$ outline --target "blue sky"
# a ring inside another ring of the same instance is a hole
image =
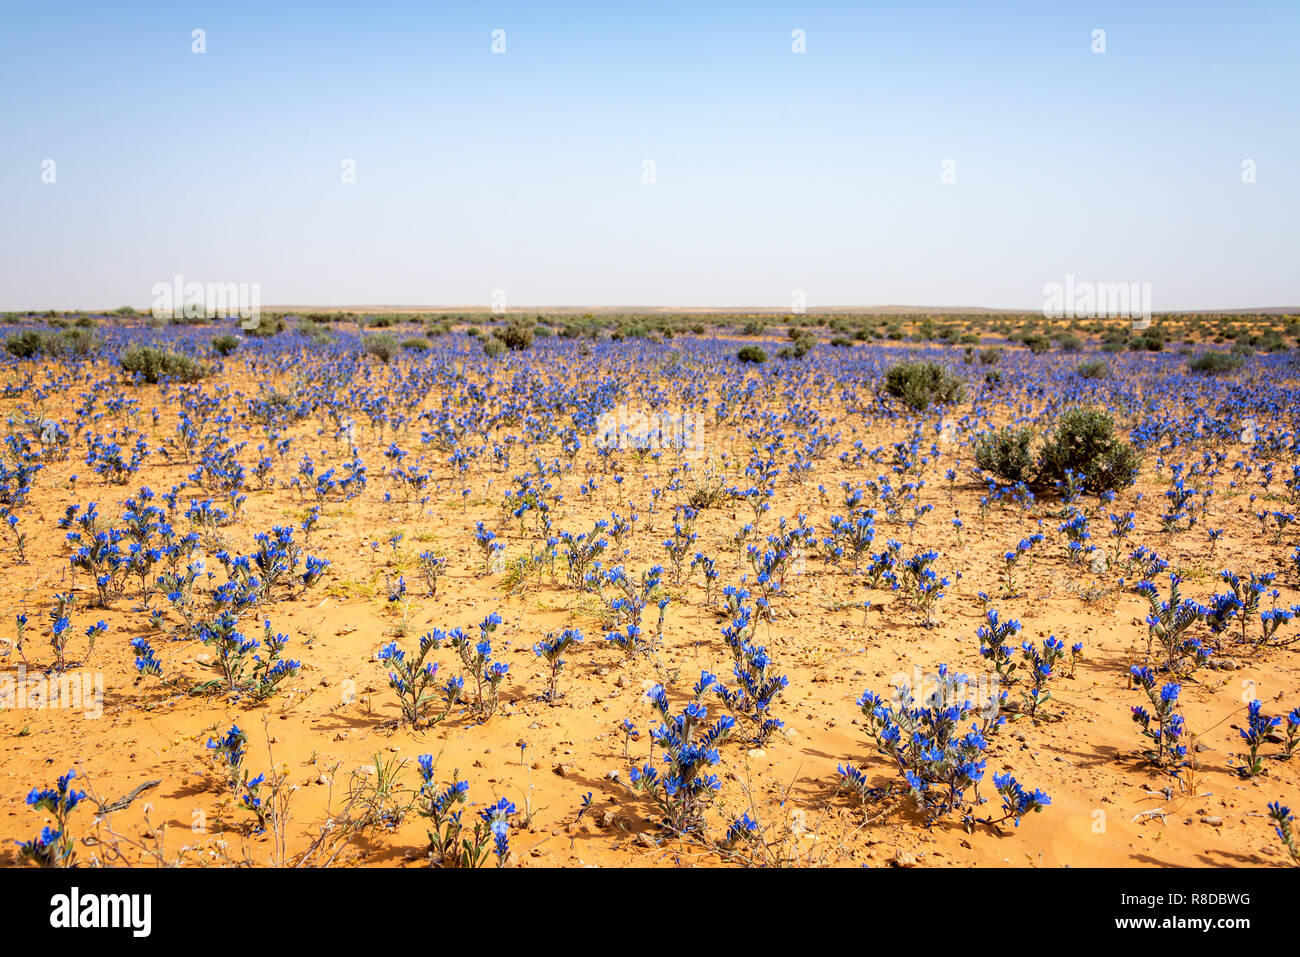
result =
[[[149,306],[155,282],[259,282],[262,304],[487,304],[499,288],[510,305],[790,306],[793,290],[804,289],[808,305],[964,305],[1040,309],[1047,282],[1150,282],[1155,310],[1300,305],[1300,5],[1293,0],[1251,3],[552,3],[10,3],[0,15],[0,309]],[[807,53],[792,53],[792,30],[805,30]],[[1106,53],[1092,53],[1092,30],[1105,29]],[[192,30],[205,30],[206,53],[192,53]],[[1242,183],[1243,160],[1255,161],[1257,182]],[[491,53],[495,29],[505,30],[506,53]],[[342,183],[343,161],[355,161],[356,183]],[[955,163],[956,182],[941,182],[944,160]],[[42,182],[43,161],[54,160],[55,183]],[[644,161],[654,161],[654,183],[643,182]]]

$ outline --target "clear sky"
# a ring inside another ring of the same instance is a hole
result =
[[[896,304],[1041,308],[1047,282],[1150,282],[1155,310],[1300,305],[1300,2],[1024,2],[626,3],[164,2],[6,2],[0,20],[0,309],[148,307],[155,282],[259,282],[262,304],[487,304],[499,288],[510,305],[790,306],[793,289],[804,289],[808,306]],[[193,30],[205,30],[206,53],[192,53]],[[492,53],[493,30],[505,30],[505,53]],[[1242,183],[1243,161],[1254,160],[1256,183]],[[805,31],[806,53],[792,52],[794,30]],[[1105,54],[1092,53],[1096,29],[1105,30]],[[355,183],[343,183],[344,161],[355,162]]]

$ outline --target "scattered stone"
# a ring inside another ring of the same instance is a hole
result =
[[[916,857],[909,852],[899,849],[895,853],[889,862],[890,866],[897,868],[908,868],[915,867],[917,863]]]

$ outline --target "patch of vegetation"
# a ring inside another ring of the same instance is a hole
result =
[[[1194,357],[1189,363],[1189,369],[1193,372],[1203,374],[1220,374],[1232,372],[1238,369],[1242,363],[1241,355],[1221,352],[1206,352]]]
[[[85,357],[101,344],[92,330],[82,327],[63,328],[58,333],[34,329],[24,330],[6,338],[4,345],[6,351],[17,358],[64,357]]]
[[[1067,472],[1075,473],[1085,490],[1092,492],[1116,491],[1134,484],[1140,465],[1140,455],[1132,446],[1116,437],[1114,421],[1106,411],[1091,406],[1068,409],[1045,438],[1035,460],[1032,448],[1034,433],[1031,428],[1010,426],[985,436],[976,444],[975,453],[978,467],[1010,483],[1021,483],[1040,488],[1051,488],[1066,479]]]
[[[512,318],[504,328],[493,329],[493,334],[504,346],[512,351],[522,351],[528,349],[534,343],[535,327],[532,321],[521,318]]]
[[[363,340],[363,348],[366,353],[374,356],[387,364],[396,353],[398,348],[397,340],[391,335],[386,333],[367,335]]]
[[[1116,491],[1132,485],[1136,479],[1140,463],[1140,455],[1132,446],[1116,437],[1114,420],[1105,410],[1094,407],[1077,407],[1068,410],[1059,418],[1052,432],[1046,437],[1040,454],[1037,482],[1050,486],[1065,479],[1067,470],[1081,476],[1084,489],[1093,492]]]
[[[975,447],[976,464],[979,468],[1012,483],[1031,483],[1037,475],[1035,458],[1032,448],[1034,430],[1027,426],[1019,427],[1009,426],[980,438]]]
[[[198,381],[211,371],[205,366],[189,356],[169,350],[150,346],[132,345],[121,354],[120,363],[123,370],[140,381],[151,384],[166,380],[188,383]]]
[[[885,378],[885,391],[914,411],[920,411],[932,404],[946,404],[959,401],[964,397],[964,387],[961,380],[941,365],[932,361],[901,363],[888,368]]]
[[[238,348],[240,341],[238,337],[230,334],[226,334],[212,338],[211,342],[214,352],[219,356],[226,357],[234,353]]]

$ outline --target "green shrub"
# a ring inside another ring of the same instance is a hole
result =
[[[1089,407],[1076,407],[1068,410],[1060,416],[1053,431],[1046,437],[1040,454],[1037,481],[1047,487],[1064,480],[1066,471],[1070,470],[1081,476],[1085,490],[1093,492],[1115,491],[1132,485],[1136,479],[1141,458],[1134,448],[1116,437],[1114,421],[1105,410]]]
[[[1058,335],[1056,338],[1058,346],[1062,351],[1069,352],[1079,351],[1082,346],[1082,341],[1079,336],[1069,332]]]
[[[801,334],[794,340],[792,345],[781,348],[777,354],[779,358],[803,358],[813,349],[816,343],[815,339],[805,334]]]
[[[1010,483],[1025,483],[1041,489],[1049,489],[1064,480],[1067,470],[1078,474],[1086,491],[1097,493],[1120,490],[1134,483],[1140,466],[1140,456],[1131,445],[1116,438],[1114,423],[1110,415],[1102,409],[1081,407],[1070,409],[1060,416],[1054,428],[1046,437],[1035,461],[1032,446],[1035,432],[1028,426],[1010,426],[984,436],[975,445],[975,459],[979,468]]]
[[[933,403],[948,403],[960,401],[964,395],[964,388],[961,380],[935,361],[900,363],[888,369],[885,378],[885,389],[888,394],[900,400],[909,408],[915,411],[923,410]]]
[[[1034,456],[1031,450],[1034,434],[1033,429],[1027,426],[1019,427],[1010,426],[985,435],[978,440],[975,447],[976,464],[979,468],[1011,483],[1032,482],[1036,474]]]
[[[794,335],[792,345],[782,348],[777,355],[782,358],[804,358],[816,345],[815,339],[800,330],[798,335]]]
[[[1035,333],[1022,336],[1021,340],[1026,347],[1034,354],[1042,354],[1049,350],[1052,342],[1046,336]]]
[[[498,338],[485,338],[483,342],[483,353],[490,358],[496,358],[504,354],[506,347],[504,343]]]
[[[402,340],[401,347],[409,351],[423,352],[431,348],[431,344],[427,339],[419,337],[413,337]]]
[[[212,338],[211,343],[215,353],[221,357],[225,357],[234,353],[238,347],[240,340],[236,336],[229,334],[226,334]]]
[[[283,331],[285,327],[284,317],[280,316],[270,316],[260,315],[254,320],[240,325],[246,335],[258,337],[272,337]]]
[[[4,347],[8,353],[18,358],[26,359],[38,357],[46,353],[48,334],[38,330],[33,329],[21,331],[6,338]]]
[[[318,320],[308,317],[300,317],[297,321],[296,329],[298,333],[306,338],[311,342],[317,344],[323,344],[330,341],[332,332]]]
[[[384,363],[388,363],[397,352],[398,346],[397,340],[391,335],[386,333],[367,335],[363,340],[363,348],[365,352],[378,358]]]
[[[1100,379],[1105,377],[1108,373],[1108,365],[1103,359],[1093,359],[1080,363],[1075,369],[1076,374],[1085,379]]]
[[[92,329],[83,327],[66,327],[55,333],[32,329],[11,335],[5,341],[4,346],[7,352],[18,358],[56,357],[67,356],[85,357],[101,344]]]
[[[139,381],[154,384],[166,379],[181,382],[195,382],[207,375],[209,370],[192,357],[164,349],[149,346],[131,345],[120,355],[121,368]]]
[[[767,358],[765,351],[760,347],[756,345],[747,345],[740,348],[736,353],[736,357],[740,362],[748,364],[761,364],[765,362]]]
[[[91,329],[80,327],[74,327],[62,331],[56,338],[57,342],[55,348],[58,354],[84,357],[88,355],[99,346],[99,339]]]
[[[1234,371],[1242,365],[1242,358],[1238,355],[1221,352],[1206,352],[1193,358],[1189,363],[1189,369],[1193,372],[1204,374],[1220,374]]]
[[[533,343],[535,331],[532,323],[527,320],[517,318],[509,321],[503,329],[495,329],[492,334],[503,343],[505,347],[513,351],[521,351],[530,347]]]

